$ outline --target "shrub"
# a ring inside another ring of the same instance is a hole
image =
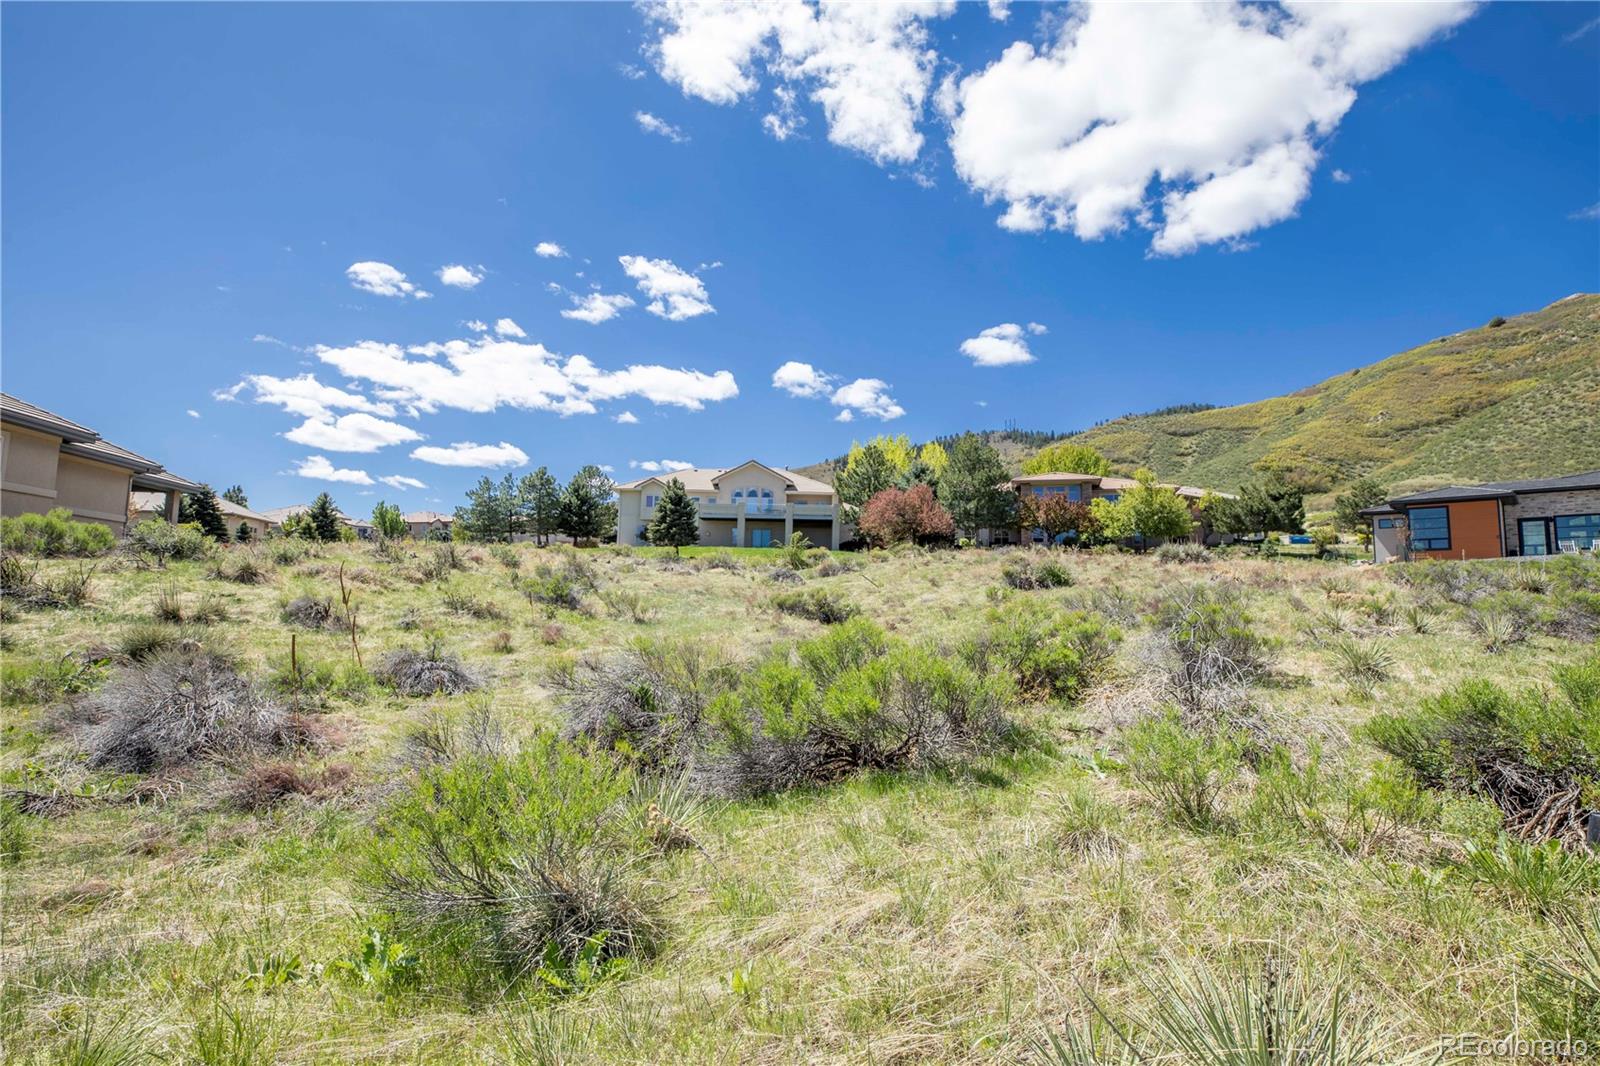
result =
[[[1015,679],[1021,690],[1036,697],[1075,698],[1092,676],[1109,660],[1121,634],[1105,625],[1098,616],[1078,611],[1058,611],[1036,601],[1023,601],[1001,608],[989,609],[985,631],[963,647],[963,658],[982,674],[997,670]]]
[[[141,623],[124,630],[115,646],[117,654],[136,662],[143,662],[176,645],[182,638],[182,631],[170,625],[155,623]]]
[[[572,573],[565,569],[559,570],[547,565],[542,564],[536,568],[535,574],[523,580],[521,588],[530,605],[542,604],[552,615],[555,609],[579,610],[582,605],[582,592]]]
[[[316,549],[304,539],[284,537],[272,540],[267,550],[270,561],[279,566],[291,566],[314,554]]]
[[[1470,882],[1481,884],[1512,902],[1525,905],[1541,915],[1551,916],[1566,912],[1584,898],[1600,892],[1600,862],[1585,854],[1564,849],[1558,840],[1530,843],[1500,834],[1491,848],[1470,840],[1465,844],[1466,858],[1458,868],[1459,873]]]
[[[609,611],[615,616],[628,618],[636,624],[646,624],[655,620],[656,608],[645,595],[635,590],[612,588],[600,589],[599,595]]]
[[[255,552],[243,552],[238,551],[225,554],[212,566],[211,573],[213,578],[249,585],[263,584],[271,580],[272,572]]]
[[[714,570],[712,569],[739,570],[741,565],[732,552],[725,550],[720,550],[707,556],[702,557],[696,561],[699,569]]]
[[[1190,541],[1176,541],[1160,545],[1154,552],[1157,563],[1172,564],[1206,564],[1212,561],[1210,552],[1203,545]]]
[[[504,620],[507,614],[500,606],[492,601],[478,598],[461,589],[451,588],[444,591],[441,598],[445,607],[452,612],[469,616],[481,620]]]
[[[477,675],[464,666],[459,658],[444,651],[441,641],[436,638],[423,650],[404,648],[390,652],[381,659],[375,673],[378,679],[405,696],[418,696],[438,694],[457,694],[478,688],[481,682]]]
[[[619,761],[583,754],[568,744],[545,737],[523,751],[507,755],[465,754],[428,768],[383,811],[361,877],[369,898],[386,913],[398,932],[450,955],[471,970],[486,960],[507,982],[531,975],[547,962],[574,962],[586,951],[610,959],[649,953],[660,937],[659,906],[639,877],[648,853],[636,819],[626,810],[633,777]]]
[[[41,568],[39,562],[31,562],[14,553],[0,551],[0,597],[5,601],[35,608],[75,608],[89,602],[94,565],[79,564],[75,570],[63,572],[52,579],[41,579],[39,573]]]
[[[98,523],[73,521],[67,508],[54,508],[45,515],[31,514],[0,518],[0,544],[5,550],[43,556],[91,556],[104,554],[115,545],[115,537],[109,528]]]
[[[950,540],[956,531],[950,513],[937,501],[931,487],[925,484],[916,484],[907,489],[885,488],[871,496],[862,507],[857,525],[860,535],[875,545],[888,545],[900,543],[925,543]]]
[[[798,571],[785,566],[780,566],[772,569],[768,574],[768,578],[775,583],[784,584],[802,583],[805,579],[803,575]]]
[[[0,704],[8,706],[23,704],[47,704],[65,696],[87,691],[98,680],[99,671],[91,664],[69,654],[33,660],[20,659],[9,655],[0,664]]]
[[[1387,679],[1393,671],[1395,656],[1382,644],[1375,641],[1361,641],[1349,636],[1340,636],[1327,644],[1336,668],[1342,680],[1354,691],[1363,695],[1370,695],[1376,685]]]
[[[1470,681],[1424,702],[1413,712],[1375,716],[1366,731],[1378,746],[1401,761],[1424,787],[1447,789],[1489,798],[1505,814],[1507,828],[1524,839],[1560,839],[1576,847],[1582,839],[1584,813],[1600,799],[1600,657],[1555,671],[1555,695],[1541,690],[1512,693],[1489,681]]]
[[[1136,785],[1171,814],[1190,827],[1201,828],[1214,824],[1218,816],[1218,798],[1237,776],[1246,743],[1239,736],[1215,736],[1188,728],[1175,710],[1142,720],[1129,728],[1122,738],[1129,774]]]
[[[282,621],[287,624],[304,628],[318,629],[335,625],[334,612],[331,600],[326,598],[298,597],[288,602],[282,609],[280,614]]]
[[[499,631],[492,635],[489,641],[489,650],[498,654],[508,654],[515,649],[511,633],[507,631]]]
[[[130,551],[153,559],[157,565],[163,565],[170,560],[195,560],[207,558],[215,546],[197,526],[191,524],[175,525],[160,519],[150,519],[135,525],[128,531],[126,548]]]
[[[1167,691],[1191,721],[1207,724],[1247,703],[1247,689],[1266,671],[1271,644],[1254,630],[1253,621],[1235,593],[1207,585],[1196,585],[1181,589],[1157,605],[1149,620],[1156,635],[1161,669]]]
[[[1528,619],[1518,611],[1503,604],[1490,604],[1471,607],[1466,614],[1467,627],[1481,642],[1485,650],[1491,653],[1497,653],[1526,640],[1528,633]]]
[[[453,541],[446,541],[437,545],[419,564],[419,575],[423,581],[444,581],[456,570],[466,570],[466,565]]]
[[[84,699],[79,707],[92,723],[84,739],[90,767],[142,773],[185,764],[197,759],[279,751],[300,740],[295,725],[282,707],[267,697],[226,658],[199,648],[179,647],[118,671],[105,685]]]
[[[1002,578],[1006,584],[1015,589],[1022,590],[1044,589],[1070,586],[1073,582],[1070,572],[1061,561],[1046,554],[1029,552],[1015,554],[1005,562],[1002,568]]]
[[[859,614],[859,607],[845,599],[841,594],[827,589],[811,588],[779,594],[772,601],[775,608],[783,613],[805,618],[827,625],[837,624],[848,620]]]

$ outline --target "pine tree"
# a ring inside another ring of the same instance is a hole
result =
[[[675,477],[668,481],[657,503],[654,516],[647,527],[647,536],[650,544],[674,547],[675,555],[681,555],[681,546],[699,543],[699,533],[697,507],[688,495],[682,482]]]
[[[215,493],[208,485],[202,485],[198,491],[184,496],[180,509],[180,521],[196,523],[205,535],[224,543],[229,541],[229,533]]]
[[[485,475],[468,494],[468,504],[455,511],[455,527],[468,539],[483,541],[509,541],[515,521],[517,507],[516,490],[510,474],[498,483]]]
[[[235,542],[242,544],[247,543],[253,538],[253,532],[251,527],[245,522],[241,522],[238,526],[235,532]]]
[[[614,483],[596,466],[588,465],[575,474],[562,493],[559,508],[558,531],[572,537],[574,541],[597,541],[604,538],[615,526],[615,507],[611,500],[614,490]]]
[[[518,486],[519,506],[525,530],[534,535],[539,544],[547,543],[549,535],[556,532],[560,509],[561,495],[560,486],[546,467],[542,466],[522,478]]]
[[[940,501],[950,513],[958,530],[967,535],[975,535],[979,529],[1010,529],[1015,525],[1015,495],[1002,485],[1008,476],[997,450],[981,437],[969,432],[952,442],[946,467],[939,480],[938,493]]]
[[[309,532],[310,538],[324,542],[335,542],[341,540],[340,515],[330,495],[324,492],[317,496],[306,513],[302,529]]]
[[[249,507],[247,496],[241,485],[235,484],[227,489],[221,494],[221,498],[233,503],[241,507]]]

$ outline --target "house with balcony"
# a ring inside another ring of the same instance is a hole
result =
[[[753,460],[731,468],[684,469],[616,485],[618,543],[626,545],[647,544],[645,532],[668,481],[678,479],[697,506],[701,545],[728,547],[772,547],[783,543],[795,532],[803,533],[811,544],[834,549],[854,535],[853,527],[842,521],[837,495],[830,485],[780,467],[772,467]]]
[[[1022,502],[1029,497],[1065,497],[1068,501],[1087,503],[1096,498],[1114,502],[1121,494],[1137,485],[1135,479],[1106,475],[1094,475],[1070,472],[1049,472],[1015,477],[999,486],[1017,495],[1020,517]],[[1208,495],[1233,498],[1228,494],[1192,486],[1162,483],[1160,487],[1170,489],[1188,504],[1196,525],[1192,539],[1201,544],[1216,545],[1232,540],[1231,535],[1219,534],[1211,529],[1198,505]],[[1020,525],[1013,529],[977,530],[977,543],[994,545],[1043,542],[1042,531],[1023,529]]]
[[[423,510],[404,514],[403,519],[408,527],[409,534],[413,539],[420,540],[436,539],[440,536],[449,537],[454,521],[453,516],[429,510]]]
[[[1452,486],[1398,497],[1359,513],[1372,522],[1374,562],[1424,559],[1478,559],[1514,556],[1533,557],[1600,550],[1600,469],[1558,477],[1499,482],[1472,486]]]

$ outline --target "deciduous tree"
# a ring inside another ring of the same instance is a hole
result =
[[[383,501],[378,501],[372,512],[373,525],[380,536],[389,539],[397,539],[405,536],[408,531],[408,526],[399,507],[395,505],[390,505]]]
[[[1070,500],[1066,495],[1046,495],[1040,496],[1027,495],[1021,502],[1021,525],[1026,529],[1040,529],[1048,541],[1055,542],[1062,534],[1076,534],[1080,540],[1092,540],[1098,531],[1098,524],[1089,505],[1081,501]]]
[[[889,544],[908,542],[923,543],[949,539],[954,535],[955,525],[949,513],[937,500],[928,485],[914,485],[909,489],[887,488],[874,495],[863,508],[857,529],[870,543]]]
[[[1036,474],[1056,472],[1077,473],[1103,476],[1111,473],[1110,463],[1102,454],[1088,445],[1065,442],[1058,442],[1045,447],[1023,463],[1023,474]]]

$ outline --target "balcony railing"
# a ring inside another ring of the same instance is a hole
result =
[[[773,518],[783,518],[790,514],[800,518],[831,518],[834,512],[833,504],[822,503],[800,503],[788,504],[773,500],[741,500],[733,502],[701,502],[698,506],[698,514],[704,518],[734,519],[742,514],[748,517]],[[645,514],[653,513],[653,509],[646,509]]]

